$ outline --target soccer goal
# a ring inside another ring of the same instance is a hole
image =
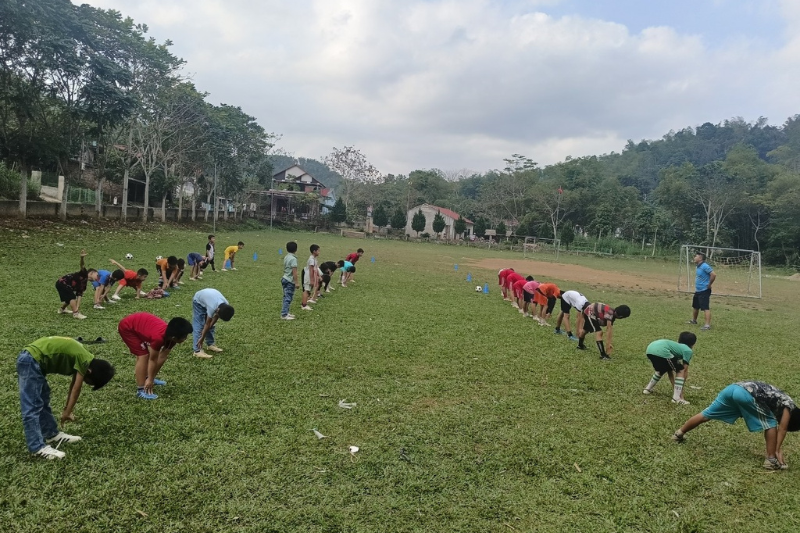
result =
[[[525,240],[523,244],[523,258],[527,259],[536,257],[538,258],[542,258],[550,256],[557,258],[560,250],[560,239],[553,239],[534,237],[525,237]]]
[[[762,298],[761,265],[761,259],[760,252],[751,250],[711,247],[698,245],[682,245],[680,250],[678,290],[682,292],[695,292],[695,279],[696,267],[694,263],[694,256],[698,252],[706,253],[706,261],[713,269],[716,274],[716,279],[712,287],[713,295]]]

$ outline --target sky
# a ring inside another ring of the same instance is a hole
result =
[[[87,0],[92,6],[116,10],[147,26],[156,41],[172,40],[172,52],[188,62],[182,74],[191,78],[199,90],[209,93],[209,102],[240,106],[268,131],[281,135],[276,148],[295,157],[322,159],[335,147],[356,146],[381,173],[406,174],[417,169],[482,172],[505,167],[503,159],[519,153],[545,166],[572,157],[620,152],[628,140],[659,139],[668,132],[739,117],[751,122],[763,116],[776,126],[799,112],[800,32],[800,1],[790,0],[345,0]]]

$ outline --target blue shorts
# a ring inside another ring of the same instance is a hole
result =
[[[744,388],[738,385],[732,384],[723,389],[711,405],[701,412],[703,416],[710,419],[722,421],[733,425],[738,418],[743,418],[750,432],[758,432],[777,427],[778,423],[772,413],[758,405],[752,395]]]
[[[193,266],[197,263],[201,262],[203,258],[202,254],[196,253],[190,253],[187,257],[187,262],[189,266]]]

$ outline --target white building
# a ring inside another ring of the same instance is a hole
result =
[[[414,207],[407,212],[407,223],[405,229],[405,234],[417,237],[417,233],[412,228],[412,223],[414,215],[421,210],[426,219],[425,229],[419,233],[428,233],[432,236],[437,235],[432,226],[435,215],[440,212],[445,222],[445,229],[441,232],[440,237],[446,239],[456,239],[454,226],[455,222],[459,218],[459,214],[447,209],[428,204],[423,204]],[[464,218],[468,237],[472,237],[474,224],[471,220]],[[458,238],[463,237],[459,235]]]

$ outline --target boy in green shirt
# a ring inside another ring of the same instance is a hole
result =
[[[689,363],[693,355],[693,348],[697,339],[696,335],[690,332],[681,332],[677,342],[665,339],[653,341],[648,345],[646,353],[652,364],[655,371],[650,381],[642,392],[646,394],[650,394],[664,374],[668,374],[673,387],[673,393],[672,402],[683,405],[690,405],[683,397],[683,388],[688,375]]]
[[[97,359],[76,340],[65,337],[43,337],[27,345],[18,356],[16,365],[20,392],[21,412],[27,447],[31,454],[51,460],[64,458],[65,453],[49,445],[81,441],[81,437],[71,435],[61,432],[50,408],[50,389],[46,378],[47,374],[72,375],[72,382],[65,407],[61,415],[61,423],[75,420],[72,412],[84,382],[97,390],[104,386],[114,375],[115,369],[108,361]]]
[[[287,242],[286,247],[287,253],[283,261],[284,273],[281,279],[283,291],[283,303],[281,313],[281,319],[286,320],[294,320],[295,316],[289,313],[290,307],[295,291],[300,289],[297,269],[298,263],[296,256],[294,254],[297,250],[297,242]]]

